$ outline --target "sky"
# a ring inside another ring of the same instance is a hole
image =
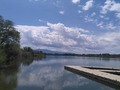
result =
[[[120,1],[118,0],[0,0],[0,15],[1,15],[6,19],[12,20],[14,23],[14,27],[20,32],[21,38],[20,43],[22,48],[23,47],[28,46],[33,48],[34,49],[45,49],[55,51],[70,53],[76,53],[80,54],[87,53],[114,53],[116,54],[120,53]]]

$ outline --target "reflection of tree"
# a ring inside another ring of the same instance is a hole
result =
[[[22,64],[26,66],[30,65],[33,61],[43,60],[42,59],[46,57],[30,57],[24,58],[26,57],[21,57],[20,62]]]
[[[23,58],[21,63],[26,66],[28,66],[33,62],[33,58]]]
[[[17,76],[18,68],[16,67],[12,68],[8,68],[0,70],[0,90],[14,90],[12,89],[16,88],[17,84]]]
[[[14,90],[17,86],[17,73],[19,72],[19,68],[21,65],[22,64],[27,66],[31,64],[32,63],[34,59],[32,58],[24,58],[20,57],[19,59],[15,60],[13,60],[13,61],[9,63],[9,66],[8,64],[3,66],[0,66],[0,90]]]

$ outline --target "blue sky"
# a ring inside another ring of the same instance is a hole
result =
[[[5,19],[9,19],[13,21],[15,24],[16,29],[21,33],[21,46],[29,46],[35,49],[46,49],[56,51],[66,52],[77,53],[120,53],[120,1],[118,0],[0,0],[0,15],[2,15]]]

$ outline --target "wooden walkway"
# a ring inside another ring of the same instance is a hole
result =
[[[120,90],[120,75],[115,74],[111,74],[112,71],[113,73],[118,72],[116,73],[120,72],[120,69],[111,69],[107,68],[109,69],[105,68],[101,68],[103,69],[96,67],[97,68],[93,67],[88,67],[74,66],[66,66],[64,67],[65,69],[78,74],[81,75],[86,76],[99,80],[110,84],[115,86],[119,87]]]

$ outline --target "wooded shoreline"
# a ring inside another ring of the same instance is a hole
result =
[[[101,54],[74,54],[68,53],[60,54],[54,53],[56,54],[47,53],[46,55],[60,56],[74,56],[87,57],[99,57],[112,58],[120,58],[120,54],[107,54],[109,53]]]

